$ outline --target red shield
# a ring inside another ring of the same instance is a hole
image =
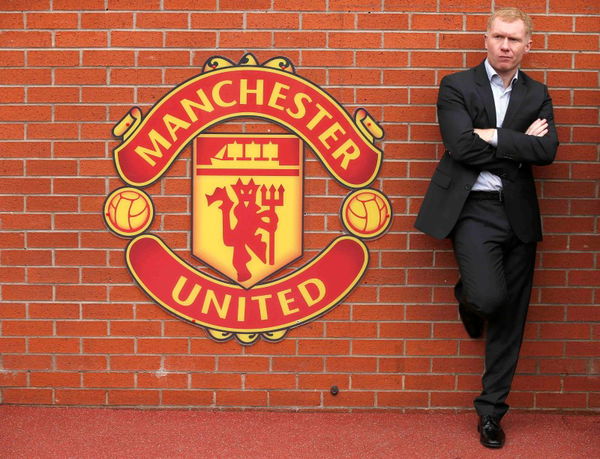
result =
[[[302,254],[303,178],[303,142],[295,135],[203,134],[194,139],[193,186],[193,254],[212,267],[245,288],[249,288],[297,258]]]

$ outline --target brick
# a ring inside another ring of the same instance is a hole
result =
[[[296,407],[300,406],[305,407],[318,407],[321,403],[321,398],[320,394],[316,392],[290,391],[279,390],[269,392],[269,406],[274,407],[280,407],[285,406]]]
[[[214,32],[194,31],[179,31],[175,32],[166,32],[166,47],[185,48],[214,47],[216,43],[216,35]]]
[[[54,10],[74,10],[76,11],[80,9],[82,5],[80,1],[76,0],[53,0],[52,6]],[[105,0],[86,0],[85,7],[86,10],[103,10],[105,7]]]
[[[12,387],[27,386],[27,377],[26,373],[22,373],[3,371],[0,375],[0,385],[3,387]]]
[[[353,355],[393,355],[395,356],[404,355],[404,346],[405,340],[388,340],[353,340],[352,345],[352,351]]]
[[[159,9],[160,5],[160,0],[108,0],[108,9],[111,10],[155,10]]]
[[[107,358],[103,356],[87,355],[58,355],[56,358],[56,370],[74,370],[78,371],[91,370],[107,370]]]
[[[21,51],[0,51],[0,58],[2,61],[4,67],[23,67],[25,60],[25,52]]]
[[[156,322],[116,321],[111,323],[111,336],[155,336],[160,335],[160,323]]]
[[[543,266],[547,268],[592,268],[594,265],[594,256],[590,253],[547,253],[543,255]]]
[[[24,319],[26,315],[25,312],[25,303],[5,303],[0,311],[0,317],[10,319]],[[7,274],[4,278],[6,283],[13,282],[23,282],[24,278],[24,269],[14,268],[7,268],[9,269],[0,268],[0,273]]]
[[[7,388],[2,390],[3,399],[3,403],[8,404],[52,404],[52,389],[46,389],[18,388],[11,389]]]
[[[329,394],[324,394],[324,406],[329,407],[373,407],[375,394],[373,392],[353,391],[344,391],[339,393],[335,397]]]
[[[66,303],[52,302],[50,305],[46,303],[30,303],[28,310],[30,319],[38,318],[43,319],[51,318],[52,319],[77,319],[80,317],[79,312],[79,305],[75,303]]]
[[[600,13],[600,7],[598,4],[584,0],[572,0],[566,3],[555,0],[550,0],[550,11],[555,13],[576,14],[596,14]]]
[[[276,10],[303,11],[323,11],[326,9],[325,4],[325,0],[273,0],[273,8]],[[260,3],[265,6],[259,9],[267,9],[271,8],[269,0],[260,0]],[[233,5],[240,4],[235,0],[224,0],[226,4]],[[259,2],[254,2],[250,0],[243,0],[245,1],[253,5],[253,6]]]
[[[160,397],[159,391],[153,390],[110,390],[108,393],[108,404],[113,405],[137,406],[152,405],[158,405]]]
[[[269,367],[269,360],[263,357],[242,357],[227,356],[219,358],[217,370],[225,372],[239,371],[246,372],[254,372],[267,371]]]
[[[326,35],[325,33],[310,31],[312,32],[293,32],[288,31],[284,32],[274,32],[274,46],[277,48],[320,48],[325,47],[326,41]]]
[[[171,371],[215,371],[215,358],[210,356],[183,355],[181,356],[166,356],[164,359],[164,369]]]
[[[567,376],[564,380],[564,390],[569,392],[573,391],[574,392],[584,391],[585,392],[596,392],[599,386],[600,382],[600,376]]]
[[[350,380],[349,375],[339,374],[302,374],[298,376],[298,386],[300,389],[315,390],[323,390],[329,392],[331,386],[336,385],[341,390],[347,390],[350,386]]]
[[[350,344],[348,340],[324,340],[312,339],[310,340],[302,340],[299,344],[299,353],[305,355],[318,355],[322,353],[322,349],[327,349],[327,354],[332,355],[347,355],[349,352],[349,346]]]
[[[88,67],[99,66],[103,67],[107,66],[124,67],[132,67],[134,64],[134,51],[112,50],[83,50],[83,65]]]
[[[579,356],[583,356],[594,357],[597,355],[598,343],[597,341],[575,341],[571,342],[566,342],[566,355],[573,357]]]
[[[400,374],[396,375],[388,374],[381,375],[357,374],[353,374],[351,379],[352,389],[372,390],[376,388],[384,390],[402,390],[404,385],[404,379],[409,377]]]
[[[149,48],[162,47],[163,43],[163,32],[121,31],[111,31],[110,38],[111,46],[117,48],[121,47],[130,48]]]
[[[575,17],[575,31],[580,32],[598,32],[597,18],[593,16],[588,17],[584,16],[582,17]]]
[[[271,32],[243,31],[223,31],[219,33],[219,46],[225,48],[237,49],[241,48],[245,49],[252,48],[268,48],[272,46],[272,36]],[[215,46],[210,43],[216,43],[215,38],[213,38],[204,42],[208,47]]]
[[[591,271],[585,270],[583,271],[575,271],[569,272],[568,276],[568,285],[575,286],[587,286],[592,287],[597,285],[596,279],[598,278],[598,271]]]
[[[84,29],[131,29],[133,26],[133,13],[116,13],[112,12],[92,13],[87,13],[83,12],[81,15],[81,27]],[[105,9],[103,7],[99,9]]]
[[[167,406],[171,405],[188,407],[191,406],[213,406],[213,391],[191,391],[187,390],[183,391],[173,390],[166,390],[162,392],[162,405]]]
[[[413,14],[411,18],[411,30],[452,30],[454,31],[462,29],[463,19],[463,15],[439,14]]]
[[[242,377],[238,374],[216,373],[194,373],[191,377],[191,388],[208,389],[242,389]]]
[[[377,393],[377,407],[396,407],[403,408],[408,406],[415,407],[427,407],[429,404],[429,392],[404,391],[393,391],[389,392],[381,392]]]
[[[32,283],[76,283],[79,278],[79,273],[77,269],[61,268],[28,268],[28,280]]]
[[[23,176],[23,166],[24,162],[17,160],[0,160],[0,176]],[[3,202],[2,205],[6,205]],[[3,197],[3,199],[8,199],[6,198]],[[1,114],[1,108],[0,111]]]
[[[188,375],[184,373],[165,373],[159,370],[159,371],[151,373],[140,373],[137,377],[137,387],[142,388],[155,388],[159,389],[166,388],[186,388],[188,385]]]
[[[122,355],[118,356],[114,355],[110,357],[110,369],[120,371],[125,370],[156,371],[161,367],[161,358],[157,356]]]
[[[347,337],[351,338],[356,337],[376,337],[377,333],[377,329],[376,324],[352,323],[343,322],[339,323],[332,322],[327,324],[327,328],[326,337]]]
[[[79,373],[63,372],[32,372],[30,376],[30,385],[36,387],[80,387],[80,380],[81,378]]]
[[[539,408],[558,408],[575,409],[579,408],[581,409],[586,407],[586,394],[550,393],[540,393],[536,395],[536,403]]]
[[[284,356],[280,357],[272,357],[272,371],[297,373],[308,372],[323,371],[324,367],[324,359],[321,357],[305,357]]]
[[[249,390],[260,389],[276,390],[281,389],[294,389],[296,386],[296,376],[292,374],[280,374],[271,372],[268,374],[250,374],[246,375],[244,388]]]
[[[0,34],[0,47],[5,48],[52,48],[52,37],[50,32],[24,31],[5,31]]]
[[[77,14],[73,13],[27,13],[27,29],[73,29],[77,28],[78,20]]]
[[[36,300],[47,301],[52,300],[53,293],[52,292],[52,286],[46,285],[30,285],[32,286],[24,285],[5,285],[2,289],[4,300],[16,301],[27,300]]]
[[[212,10],[216,8],[216,0],[164,0],[164,9],[173,10]],[[224,9],[230,9],[223,5],[219,5]],[[238,6],[242,3],[237,1],[236,5]]]
[[[55,70],[55,82],[62,85],[73,84],[100,85],[106,84],[107,78],[106,73],[106,69],[102,68],[98,69],[94,68],[80,68],[75,69],[65,68],[59,68]]]
[[[104,321],[56,321],[56,335],[61,336],[72,336],[76,337],[83,336],[94,336],[98,337],[107,335],[107,323]]]
[[[457,342],[450,340],[434,340],[430,341],[420,340],[409,340],[406,344],[406,351],[407,355],[429,355],[433,356],[438,355],[456,355],[457,351]]]
[[[454,52],[445,52],[423,51],[416,51],[411,53],[411,65],[415,67],[441,67],[445,68],[458,67],[462,67],[462,53]]]
[[[29,338],[29,351],[34,353],[71,354],[80,352],[80,338]]]
[[[566,71],[553,71],[548,74],[547,84],[553,88],[562,87],[575,88],[580,87],[597,88],[597,76],[595,72],[594,73],[583,71],[574,72]]]
[[[124,388],[129,387],[133,387],[134,379],[133,373],[105,372],[88,372],[83,374],[83,387],[107,388],[122,387]]]
[[[55,389],[54,402],[56,404],[63,405],[96,406],[105,405],[106,391],[102,390],[72,389]]]
[[[23,19],[23,14],[19,13],[11,13],[3,12],[0,15],[0,27],[2,30],[9,29],[22,29],[24,24]]]
[[[385,7],[386,11],[399,11],[403,12],[416,11],[420,12],[427,11],[436,11],[437,7],[437,0],[423,0],[417,4],[410,0],[387,0],[385,3]]]
[[[418,32],[409,34],[403,33],[386,32],[384,35],[384,48],[411,49],[428,49],[435,48],[436,40],[435,34],[427,33],[422,33]],[[440,34],[440,45],[444,49],[445,39],[449,34]],[[470,42],[464,39],[465,36],[461,35],[463,39],[463,45],[460,49],[467,47]]]
[[[133,353],[134,349],[134,339],[112,338],[85,338],[82,340],[83,346],[83,351],[88,354],[116,354]]]
[[[267,392],[263,391],[216,391],[216,403],[220,406],[265,406],[267,403]]]
[[[187,28],[188,22],[188,14],[182,13],[154,13],[156,12],[148,13],[140,12],[136,14],[136,27],[143,29],[161,29],[168,28],[172,29]],[[192,27],[194,27],[192,21]]]
[[[8,338],[2,337],[0,340],[0,351],[2,354],[13,353],[17,353],[21,354],[25,353],[25,344],[26,342],[24,338]]]
[[[251,29],[284,29],[297,30],[299,27],[299,15],[292,13],[270,13],[266,15],[263,13],[248,13],[246,16],[246,28]],[[242,19],[238,14],[226,14],[233,22],[225,23],[223,28],[236,28],[231,25]],[[203,22],[199,16],[194,20],[194,15],[191,22],[199,22],[201,24],[209,18],[204,18]]]
[[[547,288],[542,291],[542,303],[559,304],[564,304],[566,300],[568,304],[582,304],[591,303],[593,291],[590,289],[580,289],[556,288]]]
[[[30,355],[23,354],[19,355],[3,355],[3,368],[6,370],[50,370],[52,367],[52,357],[47,355]]]
[[[76,247],[78,243],[78,236],[76,233],[60,232],[52,232],[48,233],[40,232],[30,233],[27,236],[27,243],[28,247],[39,248],[71,247]]]

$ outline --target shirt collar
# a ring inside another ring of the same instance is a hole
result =
[[[492,67],[487,58],[486,58],[484,62],[485,67],[488,78],[491,84],[492,82],[492,78],[495,76],[502,81],[501,77],[498,74],[493,67]],[[519,74],[519,70],[518,68],[515,74],[511,83],[511,88],[515,81],[519,79],[518,78]]]

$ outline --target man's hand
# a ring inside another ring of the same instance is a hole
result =
[[[493,137],[493,136],[496,131],[496,129],[486,129],[474,128],[474,133],[478,135],[481,139],[490,144]]]
[[[541,137],[548,133],[548,123],[546,119],[537,119],[531,124],[525,132],[525,134],[530,135]]]

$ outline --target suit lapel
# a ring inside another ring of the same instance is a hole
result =
[[[523,73],[519,72],[518,78],[513,85],[507,110],[503,123],[503,127],[509,127],[511,124],[516,113],[518,113],[519,108],[525,98],[527,91],[527,86],[525,77]]]
[[[496,127],[497,123],[496,118],[496,113],[493,95],[483,61],[479,66],[475,67],[475,80],[478,93],[483,101],[488,118],[490,123],[490,127]]]

